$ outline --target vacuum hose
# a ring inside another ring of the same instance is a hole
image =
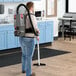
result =
[[[35,30],[33,26],[33,25],[30,14],[29,10],[26,5],[22,4],[20,4],[17,6],[17,10],[16,11],[18,15],[19,11],[19,8],[22,6],[24,6],[27,11],[28,16],[32,27],[33,32],[37,37],[38,35],[38,34]]]

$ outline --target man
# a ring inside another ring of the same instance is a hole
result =
[[[35,76],[35,73],[32,73],[31,66],[32,62],[32,58],[34,51],[35,45],[34,41],[34,37],[30,38],[32,37],[28,38],[29,37],[21,37],[19,38],[20,42],[22,51],[22,73],[25,73],[26,71],[26,76]],[[35,28],[35,32],[36,30],[39,34],[39,30],[37,26],[37,22],[35,16],[33,14],[34,10],[34,6],[33,2],[28,2],[26,5],[29,10],[31,14],[31,18],[33,23],[33,27]],[[26,22],[26,27],[28,30],[31,26],[30,21],[27,15]],[[36,37],[38,41],[39,38],[40,37]]]

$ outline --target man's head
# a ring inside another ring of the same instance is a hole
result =
[[[26,5],[29,10],[33,12],[34,10],[34,3],[32,2],[28,2]]]

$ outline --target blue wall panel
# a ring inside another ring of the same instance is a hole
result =
[[[0,31],[0,50],[6,49],[6,32],[2,31]]]
[[[12,24],[8,25],[4,25],[2,26],[1,24],[0,29],[0,50],[4,49],[8,49],[13,48],[20,47],[19,38],[20,37],[15,37],[14,34],[14,25]],[[41,21],[43,22],[38,22],[38,27],[40,31],[40,36],[39,34],[40,39],[39,43],[42,43],[53,42],[53,21]],[[36,38],[35,40],[35,45],[36,43]]]
[[[8,47],[6,48],[13,48],[17,47],[17,37],[14,36],[14,31],[8,31],[7,36],[7,40],[8,42],[7,43]]]
[[[13,0],[4,0],[4,2],[13,2]]]

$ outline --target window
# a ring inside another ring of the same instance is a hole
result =
[[[46,0],[46,17],[53,17],[57,16],[57,0]]]

